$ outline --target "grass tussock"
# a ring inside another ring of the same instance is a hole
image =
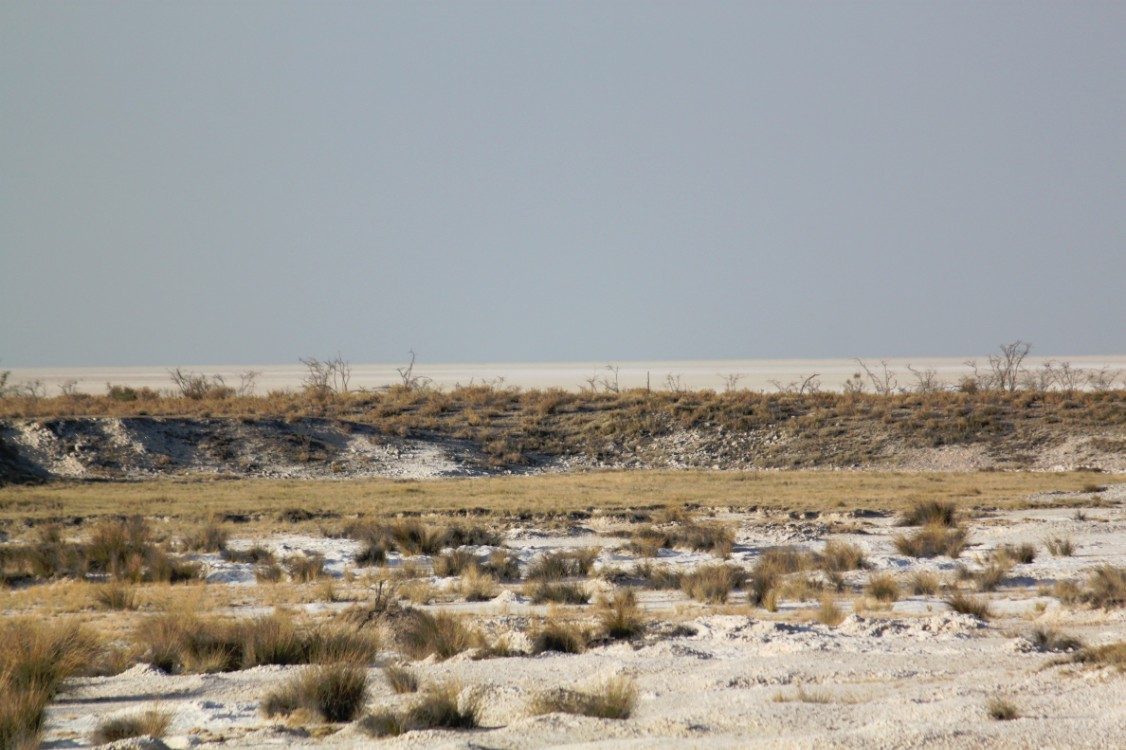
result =
[[[390,664],[384,667],[383,672],[385,678],[392,691],[397,694],[405,694],[418,692],[419,687],[419,682],[418,678],[414,672],[405,666],[397,664]]]
[[[1057,557],[1069,557],[1073,555],[1075,551],[1075,544],[1069,537],[1053,537],[1046,539],[1044,543],[1050,554]]]
[[[1074,652],[1083,648],[1082,642],[1077,638],[1061,633],[1053,628],[1036,628],[1027,636],[1027,640],[1037,651],[1051,653],[1061,653]]]
[[[769,611],[775,608],[780,586],[787,576],[809,570],[814,562],[812,556],[803,550],[792,547],[780,547],[764,551],[757,559],[747,580],[748,602],[755,606],[765,606]]]
[[[929,524],[912,534],[899,534],[893,537],[893,544],[900,554],[918,558],[930,558],[942,555],[957,559],[968,545],[968,533],[962,528],[951,528],[938,524]]]
[[[1030,543],[1022,543],[1020,544],[1004,545],[998,549],[995,558],[999,559],[1004,558],[1014,564],[1030,564],[1036,559],[1036,546]]]
[[[416,609],[405,609],[393,622],[393,630],[404,654],[413,659],[423,659],[433,655],[442,660],[447,659],[459,653],[474,648],[479,648],[485,645],[480,633],[467,627],[462,621],[454,615],[446,612],[431,613]]]
[[[136,590],[131,586],[118,582],[110,582],[96,587],[94,594],[94,601],[99,607],[110,610],[124,611],[137,609],[138,604]]]
[[[1126,671],[1126,641],[1119,641],[1098,646],[1088,647],[1082,647],[1066,661],[1092,667],[1112,667],[1120,671]]]
[[[1126,569],[1105,564],[1097,567],[1088,575],[1087,588],[1082,597],[1084,601],[1092,606],[1108,609],[1126,606]]]
[[[322,555],[316,554],[308,554],[304,555],[294,555],[285,559],[285,567],[292,581],[298,583],[305,583],[315,581],[324,575],[324,559]]]
[[[827,542],[822,552],[814,556],[814,560],[817,567],[829,573],[840,573],[867,568],[867,561],[863,550],[855,544],[832,540]]]
[[[326,722],[345,722],[354,720],[363,709],[368,696],[367,674],[365,669],[342,664],[309,666],[275,690],[268,693],[262,702],[261,709],[266,716],[288,715],[300,710],[305,710]]]
[[[363,542],[369,547],[379,548],[385,552],[393,550],[406,556],[423,555],[437,555],[444,549],[465,546],[499,546],[502,542],[500,535],[493,530],[480,526],[473,526],[428,524],[418,519],[401,519],[388,524],[368,519],[354,522],[347,527],[346,533],[354,539]]]
[[[837,626],[845,619],[845,615],[843,611],[831,596],[824,596],[817,611],[816,616],[817,621],[825,625],[833,627]]]
[[[215,618],[201,618],[181,613],[170,613],[145,620],[138,628],[137,639],[144,646],[147,662],[169,673],[210,673],[235,671],[263,665],[287,665],[342,662],[357,664],[370,663],[381,648],[380,639],[371,631],[328,625],[313,629],[301,629],[288,617],[274,615],[242,621],[232,621]]]
[[[909,587],[912,595],[923,596],[934,596],[940,591],[941,583],[937,575],[929,571],[916,571],[911,574],[909,581]]]
[[[1007,721],[1019,718],[1020,714],[1018,707],[1009,700],[999,696],[996,696],[989,699],[986,705],[986,710],[989,717],[994,720],[1001,721]]]
[[[206,524],[186,532],[182,537],[182,544],[185,549],[196,552],[222,552],[226,547],[229,537],[229,530],[214,520],[210,520]]]
[[[149,736],[156,738],[163,737],[171,724],[172,716],[168,712],[153,708],[143,712],[111,717],[99,722],[92,734],[91,739],[94,744],[104,744],[134,737]]]
[[[587,576],[591,571],[596,560],[601,551],[599,548],[584,548],[573,550],[567,550],[543,553],[532,562],[526,573],[525,578],[530,581],[554,581],[567,578]]]
[[[988,565],[973,573],[973,580],[979,592],[991,592],[996,590],[1004,581],[1011,569],[1008,559],[1003,555],[998,555]]]
[[[244,550],[240,549],[232,549],[224,546],[220,552],[221,557],[228,562],[247,564],[263,565],[276,563],[275,557],[272,551],[265,547],[257,544]]]
[[[631,679],[624,677],[615,677],[595,692],[583,692],[563,689],[549,691],[538,695],[529,707],[533,714],[565,713],[605,719],[627,720],[635,709],[637,702],[637,687]]]
[[[681,572],[669,566],[656,565],[649,561],[640,561],[634,564],[633,574],[644,581],[646,587],[652,589],[680,589],[683,576]]]
[[[549,651],[570,654],[576,654],[584,652],[590,637],[585,628],[574,622],[564,620],[558,617],[550,617],[531,633],[532,649],[534,654],[544,653]]]
[[[58,691],[63,680],[86,670],[94,661],[100,650],[99,642],[79,626],[71,624],[53,624],[24,620],[10,620],[0,624],[0,748],[37,748],[48,703]]]
[[[687,595],[696,600],[707,603],[725,603],[732,591],[742,585],[746,577],[745,572],[741,569],[730,565],[720,564],[713,564],[699,567],[681,577],[681,588]]]
[[[597,613],[602,636],[614,640],[631,638],[641,634],[645,628],[645,623],[634,591],[628,589],[616,591],[611,597],[604,597],[599,601]]]
[[[530,583],[525,588],[525,594],[530,597],[534,604],[550,603],[580,605],[589,603],[590,595],[581,584],[565,582],[542,582]]]
[[[666,513],[668,524],[663,526],[649,526],[635,530],[629,539],[629,549],[635,554],[654,558],[661,549],[682,549],[710,553],[722,559],[728,558],[733,548],[735,539],[735,530],[718,522],[697,523],[686,514],[675,513],[671,514]]]
[[[466,569],[462,575],[458,585],[459,592],[465,597],[466,601],[472,602],[489,601],[495,598],[500,592],[500,587],[497,578],[481,569],[480,567],[473,565]]]
[[[936,500],[918,502],[911,508],[898,520],[897,525],[902,526],[927,526],[934,525],[946,528],[955,528],[958,524],[957,509],[955,503]]]
[[[435,558],[433,562],[433,571],[436,576],[443,577],[449,577],[460,576],[472,567],[477,567],[478,562],[475,554],[468,549],[460,548],[448,551]]]
[[[413,704],[401,712],[383,711],[364,716],[358,724],[359,728],[371,737],[380,738],[399,735],[407,732],[431,729],[462,730],[477,728],[480,724],[481,705],[476,695],[464,695],[465,691],[455,681],[428,686]]]
[[[895,577],[888,573],[871,575],[865,590],[868,595],[881,602],[891,603],[899,599],[899,586]]]
[[[946,600],[946,604],[950,607],[952,611],[963,614],[967,614],[983,620],[991,619],[992,615],[991,609],[987,600],[983,598],[967,595],[957,591],[953,596]]]

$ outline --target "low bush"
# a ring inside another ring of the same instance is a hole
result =
[[[1000,721],[1005,721],[1019,718],[1019,711],[1015,704],[1004,698],[998,696],[990,699],[987,703],[986,709],[990,718]]]

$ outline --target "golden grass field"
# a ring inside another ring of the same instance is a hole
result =
[[[811,471],[765,472],[634,472],[613,472],[414,481],[386,479],[311,482],[255,479],[206,479],[123,482],[59,482],[38,486],[7,486],[0,489],[0,521],[7,525],[56,519],[133,515],[193,520],[238,513],[268,525],[277,525],[278,513],[295,508],[317,516],[384,515],[431,513],[563,514],[582,511],[693,505],[739,509],[757,508],[797,512],[870,510],[898,512],[922,500],[948,500],[966,509],[1011,509],[1025,506],[1031,493],[1093,492],[1097,487],[1126,481],[1126,477],[1085,472],[1049,473],[1010,472],[906,473]]]

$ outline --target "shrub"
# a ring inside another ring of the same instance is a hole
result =
[[[598,692],[589,693],[567,690],[557,690],[544,693],[537,697],[530,708],[534,714],[565,713],[607,719],[627,719],[636,707],[637,697],[637,690],[633,681],[623,677],[610,679]]]
[[[718,564],[699,567],[681,577],[681,587],[684,592],[694,599],[707,603],[722,603],[726,602],[730,592],[741,585],[745,578],[745,573],[740,569],[728,565]]]
[[[936,524],[932,524],[924,527],[911,536],[900,534],[893,537],[893,542],[897,550],[902,554],[918,558],[929,558],[941,555],[957,558],[968,544],[968,535],[964,529],[950,528]]]
[[[992,613],[988,603],[985,599],[965,595],[960,592],[957,592],[945,602],[954,612],[971,615],[980,619],[987,620],[992,617]]]
[[[599,602],[598,616],[603,636],[613,639],[624,639],[633,637],[643,632],[645,627],[637,601],[636,594],[631,590],[616,591],[611,598],[602,598]]]
[[[899,526],[925,526],[934,525],[949,528],[957,527],[957,510],[955,504],[947,502],[934,500],[918,502],[897,522]]]
[[[1019,717],[1019,710],[1012,702],[998,696],[990,699],[987,703],[986,710],[991,719],[1002,721],[1012,720]]]
[[[885,573],[871,576],[865,591],[871,596],[879,601],[886,602],[893,602],[897,600],[899,596],[899,589],[898,584],[894,576],[890,574]]]
[[[170,714],[154,708],[143,712],[130,715],[111,717],[99,722],[92,735],[93,744],[104,744],[130,738],[148,735],[157,738],[163,737],[169,727],[172,718]]]
[[[366,670],[341,664],[309,667],[266,696],[262,703],[262,710],[268,716],[287,715],[299,709],[305,709],[327,722],[344,722],[353,720],[363,707],[367,699],[368,691]]]

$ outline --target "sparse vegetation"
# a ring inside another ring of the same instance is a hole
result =
[[[1045,545],[1051,555],[1059,557],[1069,557],[1073,555],[1076,547],[1070,538],[1062,537],[1053,537],[1045,540]]]
[[[139,736],[151,736],[157,738],[163,737],[171,723],[172,717],[170,713],[154,708],[143,712],[111,717],[99,722],[92,735],[93,744],[104,744]]]
[[[1126,568],[1119,568],[1104,563],[1092,570],[1088,577],[1087,588],[1083,595],[1083,600],[1090,605],[1107,609],[1126,606]]]
[[[533,653],[542,653],[548,651],[573,654],[581,653],[585,650],[589,637],[587,631],[579,625],[573,622],[564,620],[557,616],[551,616],[532,633]]]
[[[1077,651],[1083,647],[1082,642],[1077,638],[1063,634],[1052,628],[1034,628],[1027,637],[1030,644],[1039,651],[1056,653]]]
[[[599,691],[589,693],[570,690],[559,689],[542,693],[532,703],[531,712],[535,714],[564,713],[607,719],[627,719],[636,707],[637,697],[636,685],[629,678],[620,677],[609,680]]]
[[[602,634],[606,637],[612,639],[624,639],[631,638],[643,632],[645,627],[643,618],[634,591],[626,589],[614,592],[613,596],[603,598],[599,601],[598,614]]]
[[[480,647],[484,645],[480,634],[466,627],[459,618],[447,612],[438,612],[433,614],[417,609],[407,609],[396,618],[393,624],[403,652],[412,659],[422,659],[432,655],[440,659],[447,659],[470,648]]]
[[[413,705],[401,713],[383,711],[365,716],[359,723],[359,728],[370,736],[378,738],[397,735],[412,731],[428,729],[472,729],[479,726],[480,704],[474,695],[461,699],[462,689],[458,683],[450,682],[427,687]]]
[[[414,672],[402,665],[395,664],[391,664],[384,667],[383,672],[386,679],[393,692],[397,694],[412,693],[417,692],[419,685],[418,679]]]
[[[266,716],[287,715],[301,709],[307,710],[325,722],[344,722],[353,720],[362,711],[368,695],[367,675],[364,669],[342,664],[332,664],[307,667],[300,673],[266,696],[262,702],[262,711]]]
[[[912,573],[910,577],[910,590],[913,595],[923,595],[932,596],[938,593],[940,586],[940,582],[938,576],[929,571],[921,570]]]
[[[950,528],[958,527],[957,509],[954,503],[934,500],[916,503],[899,521],[898,526],[928,526],[932,525]]]
[[[895,602],[899,597],[899,586],[896,579],[893,575],[886,573],[873,575],[870,577],[866,589],[866,593],[881,602]]]
[[[681,589],[692,598],[705,603],[725,603],[731,591],[741,586],[746,578],[745,572],[734,566],[723,564],[715,564],[698,567],[690,572],[681,576]]]
[[[957,592],[945,601],[954,613],[967,614],[983,620],[991,619],[992,612],[987,600],[983,598],[967,595],[961,592]]]
[[[995,696],[988,701],[986,708],[988,714],[992,719],[1000,721],[1007,721],[1019,718],[1019,710],[1014,703],[1009,700],[999,696]]]
[[[939,524],[930,524],[911,535],[898,534],[893,539],[893,544],[901,554],[918,558],[929,558],[943,555],[953,558],[958,558],[968,543],[968,534],[964,529],[947,527]]]

